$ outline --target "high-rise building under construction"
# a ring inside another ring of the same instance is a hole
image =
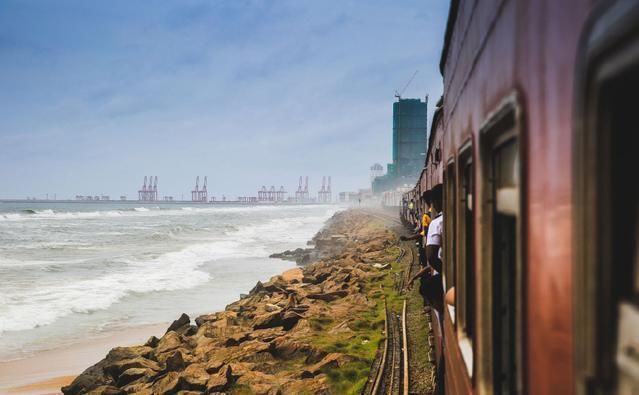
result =
[[[427,120],[426,109],[427,103],[417,99],[406,99],[400,98],[398,101],[393,103],[393,150],[392,155],[394,175],[398,178],[411,178],[419,176],[421,171],[424,166],[427,140]]]
[[[424,166],[427,143],[427,100],[415,99],[404,99],[396,95],[399,100],[393,103],[393,127],[392,150],[392,163],[388,163],[386,175],[372,178],[372,188],[375,193],[382,192],[406,184],[414,184]]]

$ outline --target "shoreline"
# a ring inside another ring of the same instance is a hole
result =
[[[0,394],[61,394],[61,387],[69,384],[88,367],[105,357],[109,351],[115,347],[124,347],[142,344],[153,336],[162,337],[172,321],[168,321],[161,323],[140,325],[103,332],[70,344],[60,344],[48,349],[37,350],[18,357],[6,360],[0,360]],[[292,268],[273,274],[277,276],[282,276],[301,267],[297,265]],[[330,222],[331,218],[328,218],[314,237],[318,235]],[[199,314],[206,314],[216,310],[204,307]],[[30,201],[30,203],[42,203],[45,201]],[[73,201],[73,203],[91,203],[80,201]],[[176,311],[175,316],[179,316],[182,311]],[[204,207],[209,202],[200,204]],[[232,298],[229,303],[237,300]],[[124,203],[134,203],[132,200]],[[262,281],[269,280],[265,277]]]
[[[61,394],[60,387],[69,383],[97,360],[104,357],[112,347],[133,345],[145,342],[151,336],[161,336],[170,323],[159,323],[161,324],[144,325],[108,332],[101,336],[87,339],[72,345],[37,351],[22,358],[0,362],[0,394],[6,393],[15,394]]]

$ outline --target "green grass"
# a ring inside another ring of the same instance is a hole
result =
[[[337,352],[353,357],[354,361],[346,364],[339,368],[327,368],[322,370],[328,377],[332,392],[342,394],[359,394],[366,383],[370,372],[370,368],[375,357],[379,346],[384,338],[382,333],[384,325],[384,299],[390,308],[400,312],[405,298],[394,290],[396,274],[401,276],[401,264],[395,262],[400,253],[399,247],[395,245],[385,249],[385,261],[392,263],[392,268],[386,271],[383,277],[375,281],[367,282],[364,291],[369,299],[376,302],[373,307],[354,313],[353,320],[347,323],[352,332],[331,334],[327,332],[336,324],[328,317],[322,317],[311,319],[311,327],[317,331],[309,340],[316,347],[328,353]]]

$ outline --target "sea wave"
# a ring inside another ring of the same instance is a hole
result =
[[[40,287],[13,296],[0,311],[0,332],[32,329],[50,324],[63,317],[73,314],[88,314],[100,310],[105,310],[128,295],[193,288],[210,280],[210,274],[200,269],[204,263],[224,257],[251,256],[250,251],[246,251],[241,242],[229,241],[217,241],[215,242],[192,245],[181,250],[166,253],[149,260],[122,260],[126,265],[117,272],[98,277],[61,285]],[[56,270],[59,268],[49,265],[43,270]]]
[[[12,288],[10,297],[4,298],[0,306],[0,333],[33,329],[51,324],[62,318],[76,314],[84,315],[107,309],[131,295],[187,289],[196,287],[209,281],[211,277],[209,263],[227,258],[265,258],[280,247],[283,240],[306,240],[317,227],[307,225],[320,225],[335,210],[327,208],[326,212],[313,211],[313,217],[302,214],[286,217],[270,214],[264,216],[254,215],[223,216],[204,221],[198,219],[190,224],[174,223],[168,228],[154,230],[146,234],[155,239],[154,246],[161,244],[176,250],[160,253],[157,248],[134,250],[120,249],[99,266],[99,271],[91,272],[91,267],[80,262],[82,268],[67,269],[68,261],[58,261],[33,258],[29,260],[0,260],[0,266],[12,271],[24,265],[37,265],[45,277],[37,286]],[[172,215],[190,215],[213,210],[228,212],[231,207],[217,208],[204,207],[187,210],[177,207],[173,210],[162,210]],[[133,207],[129,210],[82,212],[103,215],[116,212],[123,216],[128,215],[142,216],[157,215],[161,210],[137,211]],[[74,270],[73,278],[80,274],[85,278],[61,283],[53,278],[61,278],[67,270]],[[28,216],[59,216],[79,213],[62,212],[42,210]],[[277,208],[265,207],[258,208],[240,207],[250,214],[262,209],[269,211]],[[192,230],[208,228],[215,231],[199,233],[194,237]],[[135,233],[137,228],[128,224],[125,230]],[[179,242],[163,243],[168,239],[181,238]],[[108,228],[101,231],[119,230],[117,228]],[[234,218],[242,218],[238,224]],[[73,240],[79,244],[85,240]],[[69,243],[70,239],[59,242]]]
[[[200,207],[194,207],[188,206],[171,208],[155,206],[151,207],[144,207],[120,208],[116,210],[76,211],[59,211],[51,209],[38,210],[34,209],[24,209],[17,212],[8,212],[0,213],[0,221],[22,221],[45,220],[68,219],[87,219],[105,217],[151,216],[173,216],[207,214],[244,213],[267,212],[284,209],[291,210],[299,209],[305,206],[244,206],[222,207],[218,206]]]

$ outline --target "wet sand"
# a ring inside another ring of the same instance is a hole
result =
[[[60,394],[60,387],[69,383],[80,373],[103,358],[111,348],[118,346],[133,345],[144,343],[151,335],[159,336],[163,335],[170,323],[130,328],[123,331],[116,331],[66,347],[38,352],[24,358],[0,363],[0,394]]]

